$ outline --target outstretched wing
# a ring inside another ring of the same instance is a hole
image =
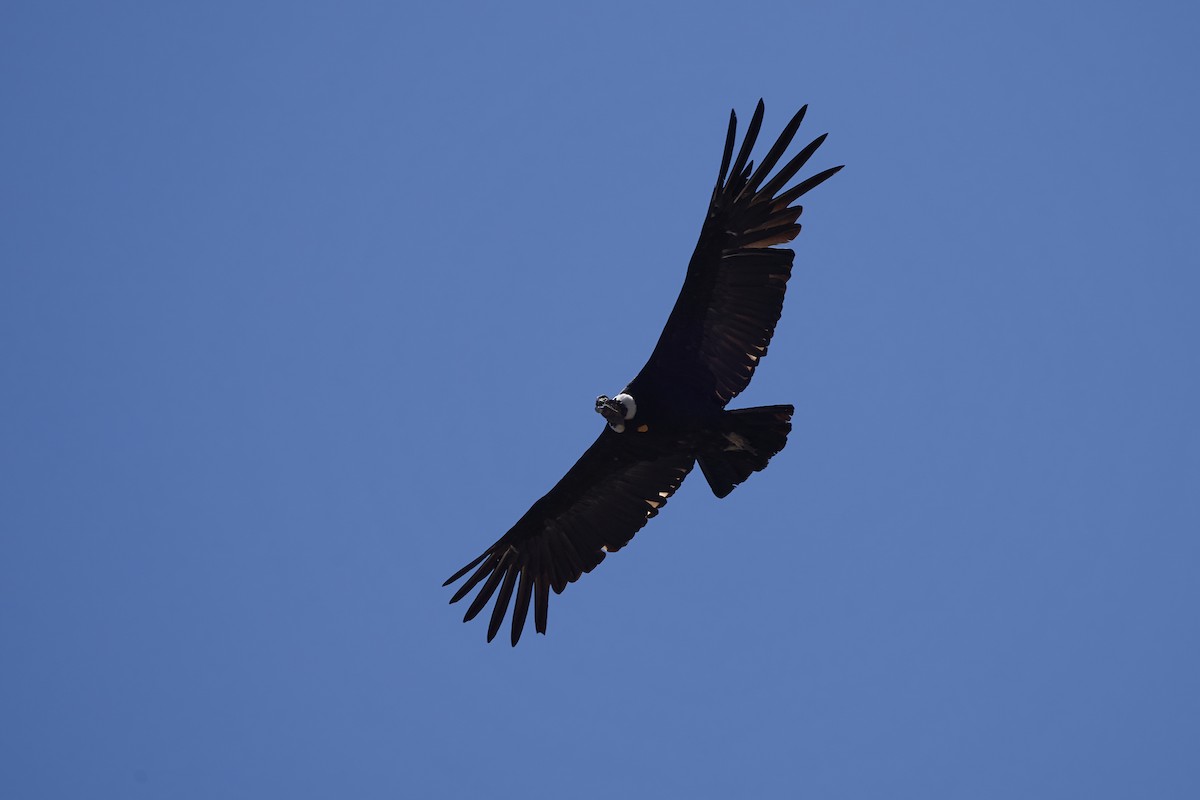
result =
[[[652,518],[678,488],[694,464],[694,452],[682,442],[634,433],[618,434],[607,428],[551,491],[535,503],[503,537],[444,583],[448,586],[477,569],[452,597],[451,604],[465,597],[479,582],[485,582],[465,613],[464,622],[475,618],[499,587],[489,624],[488,641],[492,640],[501,626],[515,587],[516,597],[512,618],[512,645],[519,641],[532,596],[536,631],[546,633],[549,589],[557,593],[601,562],[607,553],[619,550]]]
[[[731,114],[719,176],[682,290],[650,359],[630,387],[669,377],[677,391],[683,387],[723,406],[747,387],[759,361],[764,357],[780,315],[794,255],[792,250],[771,247],[793,240],[802,228],[797,222],[803,207],[792,203],[840,170],[841,166],[825,170],[784,190],[825,139],[825,134],[816,138],[764,183],[791,143],[808,107],[804,106],[790,121],[756,170],[749,159],[762,123],[764,104],[760,99],[731,169],[736,130],[736,114]]]

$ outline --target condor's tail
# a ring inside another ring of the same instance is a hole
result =
[[[716,430],[711,443],[698,458],[699,465],[714,494],[719,498],[725,497],[739,484],[746,480],[751,473],[764,469],[772,457],[784,448],[791,428],[790,420],[794,412],[793,405],[777,405],[726,411]]]

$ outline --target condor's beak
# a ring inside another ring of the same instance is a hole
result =
[[[596,399],[595,410],[599,413],[609,422],[615,425],[623,423],[624,417],[624,408],[618,402],[602,395]]]

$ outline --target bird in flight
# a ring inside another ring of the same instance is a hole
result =
[[[546,633],[550,589],[557,594],[623,546],[659,511],[697,463],[714,494],[722,499],[783,449],[791,428],[792,404],[728,410],[725,406],[748,385],[768,347],[780,315],[795,252],[775,246],[789,242],[801,231],[799,198],[843,168],[833,166],[785,189],[826,138],[818,136],[768,178],[787,150],[804,117],[807,105],[795,114],[757,167],[749,159],[763,121],[764,105],[760,99],[735,158],[736,114],[731,112],[719,175],[680,294],[649,360],[635,378],[614,397],[598,396],[594,408],[607,422],[600,435],[559,482],[537,502],[502,537],[445,582],[446,587],[471,574],[449,601],[455,603],[483,584],[465,612],[464,622],[474,618],[495,595],[487,636],[489,642],[497,635],[512,600],[511,643],[518,644],[532,601],[536,632]]]

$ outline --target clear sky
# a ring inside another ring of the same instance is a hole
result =
[[[1200,154],[1195,3],[789,3],[773,3],[297,3],[6,3],[0,18],[0,787],[4,798],[787,797],[854,798],[1194,798],[1200,796]],[[549,635],[487,645],[483,620],[465,626],[441,581],[502,534],[600,432],[593,398],[618,391],[642,366],[674,301],[716,175],[729,108],[745,119],[762,96],[770,138],[802,103],[812,104],[799,139],[831,132],[811,167],[848,166],[808,198],[788,300],[768,358],[736,405],[796,404],[792,440],[770,468],[718,502],[696,474],[631,544],[551,602]]]

